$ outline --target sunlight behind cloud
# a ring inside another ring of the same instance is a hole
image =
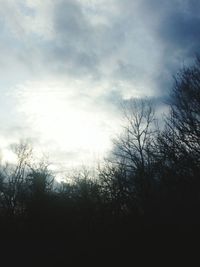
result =
[[[4,164],[8,163],[12,164],[16,164],[17,162],[17,158],[15,154],[9,149],[7,148],[5,148],[1,150],[1,163]]]
[[[70,154],[79,154],[79,163],[88,162],[95,156],[101,158],[111,148],[111,135],[116,126],[114,121],[111,122],[107,120],[107,113],[100,107],[96,106],[84,95],[76,96],[76,88],[64,88],[61,84],[33,83],[29,82],[26,86],[28,87],[22,89],[20,94],[18,94],[19,104],[20,102],[19,109],[24,114],[29,125],[37,134],[42,141],[51,149],[51,147],[55,146]]]

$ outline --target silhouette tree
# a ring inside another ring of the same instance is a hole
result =
[[[163,159],[166,158],[169,164],[173,165],[177,172],[177,175],[187,178],[187,176],[197,178],[200,164],[200,90],[200,60],[198,56],[194,65],[190,67],[182,69],[175,78],[175,82],[170,99],[170,115],[166,121],[166,127],[163,133],[159,136],[158,140],[162,151]]]
[[[155,129],[152,127],[155,120],[154,111],[151,100],[145,99],[130,99],[123,105],[122,109],[124,121],[123,124],[123,133],[119,137],[114,140],[115,147],[114,154],[125,164],[128,169],[133,170],[140,170],[142,174],[145,170],[145,166],[149,163],[150,157],[150,153],[149,153],[153,136]]]
[[[14,164],[7,164],[3,167],[1,169],[1,202],[8,215],[11,216],[18,215],[23,213],[25,208],[24,204],[24,199],[26,192],[27,194],[27,189],[25,184],[27,175],[28,167],[32,153],[32,148],[28,143],[24,142],[20,142],[19,144],[12,145],[12,148],[17,158],[17,163],[13,165]]]
[[[124,164],[117,164],[117,165],[107,161],[103,167],[99,171],[99,177],[101,185],[102,195],[103,200],[107,207],[108,212],[109,212],[114,216],[119,216],[127,214],[128,210],[128,206],[130,195],[134,192],[131,192],[132,188],[130,184],[128,173]]]
[[[111,161],[113,164],[111,169],[106,169],[113,174],[112,180],[113,188],[117,189],[118,193],[117,199],[125,200],[129,199],[129,205],[131,209],[135,209],[133,202],[143,213],[144,202],[151,190],[152,184],[152,177],[151,173],[154,160],[153,153],[153,144],[156,134],[154,110],[151,100],[145,99],[131,99],[123,104],[123,114],[124,122],[123,131],[121,135],[114,139],[114,147]],[[104,174],[104,178],[109,176]],[[115,167],[113,172],[113,166]]]
[[[41,161],[38,167],[34,166],[29,166],[30,168],[30,170],[28,174],[28,181],[30,190],[33,196],[37,198],[40,198],[53,190],[54,181],[54,177],[49,169],[49,164]]]
[[[162,203],[168,218],[179,221],[180,225],[184,222],[198,221],[199,213],[197,212],[200,201],[200,196],[199,192],[200,184],[199,176],[200,170],[200,59],[197,57],[194,65],[183,69],[176,75],[172,92],[169,101],[170,113],[165,122],[165,127],[163,131],[159,133],[157,141],[157,154],[159,159],[159,163],[157,166],[157,172],[159,175],[162,188],[162,197],[166,195],[165,203]]]
[[[175,83],[172,94],[171,101],[171,110],[172,116],[171,123],[176,130],[176,132],[180,141],[184,146],[185,150],[185,154],[192,155],[192,158],[198,160],[197,164],[199,164],[200,152],[200,58],[197,56],[195,64],[191,67],[185,68],[179,73],[175,79]]]

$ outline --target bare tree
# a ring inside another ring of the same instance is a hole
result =
[[[147,99],[132,99],[123,104],[123,112],[124,122],[123,131],[121,135],[117,137],[114,141],[115,146],[114,150],[114,154],[116,158],[120,160],[121,164],[125,164],[127,168],[133,171],[137,169],[143,172],[150,162],[150,151],[155,130],[154,123],[155,119],[154,112],[151,101]]]
[[[175,76],[175,81],[169,103],[170,107],[170,116],[167,117],[164,131],[160,133],[158,140],[158,150],[160,150],[162,163],[166,167],[163,169],[168,169],[172,171],[176,177],[182,180],[192,180],[188,177],[198,177],[200,165],[200,59],[198,56],[194,65],[190,67],[184,68]]]
[[[101,178],[105,186],[110,192],[111,197],[115,204],[118,203],[116,208],[122,212],[127,212],[128,209],[137,207],[142,211],[142,202],[150,191],[151,183],[151,171],[154,159],[153,154],[153,147],[154,137],[156,132],[154,110],[152,103],[149,99],[131,99],[126,101],[122,107],[123,117],[123,131],[118,137],[114,139],[114,146],[110,160],[111,164],[107,164],[103,171],[101,173]]]
[[[12,150],[16,154],[17,160],[16,164],[7,164],[1,168],[1,176],[2,180],[1,193],[1,202],[2,206],[6,209],[11,216],[13,215],[22,213],[24,209],[24,204],[23,197],[27,189],[25,181],[26,183],[27,174],[32,154],[32,149],[31,145],[26,142],[21,141],[19,144],[15,144],[11,146]]]
[[[107,161],[106,161],[104,166],[100,169],[99,170],[99,179],[101,184],[102,198],[105,202],[110,208],[112,214],[117,216],[119,215],[126,214],[128,211],[128,202],[130,198],[130,194],[134,193],[130,191],[133,189],[131,188],[129,178],[125,165],[121,164],[112,164],[111,162]]]
[[[171,98],[171,112],[172,114],[171,125],[175,128],[180,140],[184,145],[188,152],[191,152],[199,157],[200,155],[200,57],[196,57],[196,63],[191,67],[185,68],[179,72],[175,78],[175,82]]]

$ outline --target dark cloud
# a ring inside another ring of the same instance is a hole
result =
[[[163,94],[171,87],[172,79],[172,75],[176,73],[185,64],[190,64],[196,53],[200,53],[200,1],[196,0],[176,0],[172,1],[156,0],[146,1],[148,0],[142,0],[138,8],[138,11],[144,19],[147,26],[148,30],[156,41],[158,45],[155,49],[159,47],[163,51],[160,54],[160,62],[159,67],[155,72],[153,78],[156,82],[156,86],[160,88],[160,92]]]
[[[93,45],[92,34],[93,36],[93,30],[89,22],[86,18],[83,13],[80,5],[75,1],[60,1],[55,7],[53,18],[54,20],[53,22],[55,34],[55,39],[53,43],[51,49],[52,55],[57,62],[58,66],[63,67],[67,66],[69,71],[76,71],[80,76],[80,72],[90,71],[94,68],[97,63],[97,58],[94,52]]]
[[[163,75],[165,72],[168,76],[167,80],[165,76],[158,80],[158,85],[162,85],[166,84],[165,87],[169,86],[168,79],[170,82],[169,76],[176,73],[184,64],[190,64],[194,57],[196,53],[200,53],[200,11],[200,2],[198,1],[177,1],[180,5],[171,5],[167,12],[163,15],[160,21],[160,24],[156,27],[157,37],[161,44],[163,48],[163,56],[162,54],[163,63],[161,66],[160,74]],[[162,81],[160,84],[160,79]]]
[[[194,14],[190,12],[190,8],[186,13],[185,9],[174,10],[173,5],[171,11],[167,13],[161,21],[158,30],[158,35],[161,39],[163,41],[163,45],[167,46],[167,47],[171,48],[172,52],[177,50],[182,52],[188,56],[188,55],[192,56],[196,49],[199,49],[200,41],[200,12],[198,17],[194,15]],[[196,8],[200,9],[200,1]]]
[[[54,38],[45,44],[44,49],[44,53],[47,59],[51,61],[52,67],[60,73],[67,72],[73,75],[80,76],[87,74],[94,75],[95,77],[100,74],[98,70],[98,67],[101,62],[103,56],[108,52],[111,41],[112,32],[110,35],[109,27],[103,26],[93,26],[89,20],[85,15],[81,6],[77,1],[59,1],[55,5],[53,12],[53,16]]]

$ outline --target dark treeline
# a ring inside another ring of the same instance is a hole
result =
[[[34,165],[30,164],[31,148],[27,145],[22,144],[15,147],[18,162],[15,166],[11,165],[1,166],[0,173],[0,235],[6,239],[18,238],[35,241],[35,247],[42,246],[37,240],[48,242],[43,245],[48,247],[49,240],[61,240],[65,245],[60,246],[58,250],[66,246],[75,251],[94,254],[96,249],[105,248],[120,251],[133,247],[127,243],[140,246],[137,240],[141,240],[141,236],[154,234],[182,233],[196,231],[200,225],[200,70],[200,60],[198,56],[194,65],[183,69],[176,75],[172,91],[167,101],[168,113],[157,121],[154,108],[154,102],[147,99],[133,99],[125,102],[123,106],[124,120],[123,132],[114,141],[113,151],[94,177],[86,170],[76,174],[70,182],[56,183],[54,175],[49,171],[47,164],[43,163]],[[61,253],[67,253],[67,249]]]

